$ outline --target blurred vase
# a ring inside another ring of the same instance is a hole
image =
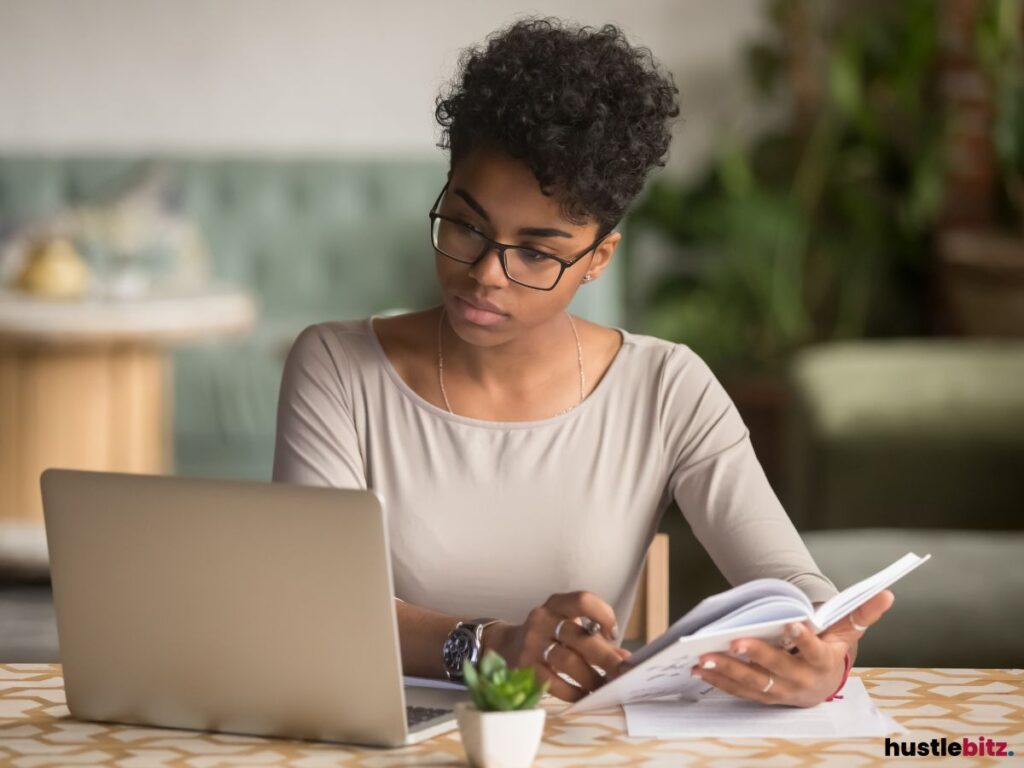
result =
[[[25,265],[16,279],[16,285],[19,289],[37,296],[49,298],[77,298],[84,294],[89,288],[92,278],[89,268],[69,240],[62,238],[53,238],[36,244],[28,253]]]

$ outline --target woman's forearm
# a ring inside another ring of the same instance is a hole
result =
[[[442,648],[449,634],[460,620],[467,621],[467,617],[457,617],[441,613],[396,599],[396,613],[399,631],[403,674],[422,677],[445,678],[446,674],[442,658]],[[488,627],[484,633],[484,649],[487,645],[492,627]]]
[[[445,640],[459,619],[396,599],[396,613],[399,632],[403,673],[407,675],[437,678],[446,676],[442,658],[442,648]]]

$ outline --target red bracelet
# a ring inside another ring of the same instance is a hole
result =
[[[848,680],[852,664],[852,660],[849,651],[847,651],[844,657],[844,670],[843,675],[838,687],[832,695],[825,699],[825,701],[830,701],[836,698],[843,698],[838,695]]]

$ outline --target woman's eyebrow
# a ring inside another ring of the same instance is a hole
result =
[[[539,237],[562,237],[571,239],[573,235],[563,230],[552,228],[547,228],[525,227],[518,230],[518,235],[523,235]],[[454,190],[454,193],[460,197],[477,213],[486,221],[490,223],[489,217],[484,208],[465,190],[460,188]]]

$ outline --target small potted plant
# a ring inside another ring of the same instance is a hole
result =
[[[463,744],[469,763],[476,768],[525,768],[532,763],[540,744],[546,712],[536,706],[548,688],[548,683],[538,684],[532,667],[509,669],[505,660],[497,653],[489,650],[482,659],[478,671],[470,661],[464,665],[464,678],[472,697],[472,703],[466,702],[456,705],[457,718]]]

